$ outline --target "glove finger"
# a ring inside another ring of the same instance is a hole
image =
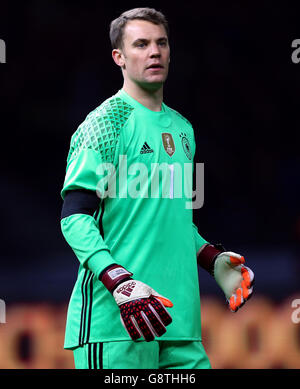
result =
[[[242,293],[242,288],[240,288],[236,290],[236,294],[232,295],[229,300],[228,303],[230,308],[232,312],[236,312],[239,308],[240,307],[241,307],[244,302],[244,301]]]
[[[123,318],[121,312],[120,316],[121,322],[123,326],[133,341],[135,341],[141,337],[142,337],[142,333],[141,333],[139,328],[133,322],[131,317]]]
[[[242,290],[243,292],[243,296],[244,300],[248,300],[251,296],[251,295],[253,292],[253,287],[249,287],[244,279],[241,283]]]
[[[164,306],[159,299],[153,296],[151,296],[150,301],[152,307],[154,308],[160,319],[164,325],[165,326],[169,325],[172,321],[172,319],[168,312],[167,311]]]
[[[234,267],[245,263],[245,261],[244,257],[239,254],[229,251],[225,252],[223,252],[218,255],[217,258],[219,260],[231,266],[232,267]]]
[[[166,307],[171,308],[169,307],[173,307],[173,303],[170,300],[156,292],[153,288],[152,291],[151,295],[160,300],[162,304]]]
[[[231,255],[228,257],[230,257],[230,261],[231,265],[237,266],[245,263],[245,261],[244,257],[238,254],[232,253],[230,252]],[[236,255],[233,255],[234,254]]]
[[[235,296],[231,296],[227,301],[228,306],[231,312],[236,312],[238,308],[236,307],[235,302]]]
[[[120,306],[120,311],[123,325],[129,334],[132,339],[132,340],[136,340],[139,338],[143,336],[143,334],[139,326],[134,317],[135,312],[139,311],[142,305],[142,300],[133,300]]]
[[[173,303],[168,299],[162,296],[155,296],[156,298],[160,300],[165,307],[169,307],[169,308],[173,307]]]
[[[156,336],[160,337],[161,336],[166,332],[166,328],[164,324],[162,322],[158,314],[150,303],[148,306],[149,310],[145,311],[145,313],[147,316],[156,335]]]
[[[247,287],[249,288],[250,287],[254,284],[254,275],[253,271],[249,268],[245,266],[242,266],[241,271],[242,276],[245,282]]]
[[[132,319],[133,322],[136,322],[136,327],[140,329],[141,332],[143,337],[147,342],[152,341],[154,340],[155,336],[153,332],[149,327],[147,323],[147,319],[145,320],[144,312],[136,312],[135,311],[134,316]]]
[[[248,290],[249,292],[248,296],[246,300],[247,302],[252,296],[253,292],[253,288],[249,288]]]
[[[159,337],[163,335],[166,331],[165,327],[162,323],[157,316],[158,316],[149,303],[148,306],[145,310],[140,313],[143,317],[154,337]]]
[[[242,294],[244,300],[248,299],[249,293],[250,295],[249,291],[249,287],[248,289],[247,284],[245,280],[244,280],[241,282]]]
[[[244,300],[242,294],[242,288],[240,288],[236,290],[236,306],[239,307],[240,307]]]

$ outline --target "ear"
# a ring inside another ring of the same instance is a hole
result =
[[[112,52],[112,57],[115,63],[122,68],[124,67],[125,63],[124,56],[121,50],[119,49],[114,49]]]

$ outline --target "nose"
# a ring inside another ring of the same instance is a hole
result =
[[[155,43],[150,46],[150,57],[153,58],[157,58],[161,56],[160,49],[159,51],[159,46]]]

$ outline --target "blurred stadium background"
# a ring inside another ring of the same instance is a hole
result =
[[[67,305],[77,273],[77,261],[62,237],[59,224],[61,205],[60,192],[64,178],[66,158],[71,135],[88,113],[122,86],[121,74],[112,61],[108,32],[110,21],[127,9],[139,6],[155,7],[165,13],[169,20],[171,32],[171,68],[165,91],[165,103],[179,111],[193,123],[197,142],[196,162],[205,162],[205,193],[204,208],[195,211],[195,222],[204,237],[213,242],[222,242],[225,247],[243,254],[256,276],[255,294],[246,306],[234,315],[227,310],[222,293],[211,278],[199,269],[200,288],[202,299],[203,340],[214,368],[255,368],[262,369],[285,368],[300,368],[300,324],[291,318],[300,318],[292,304],[300,295],[299,122],[300,65],[292,62],[292,40],[300,38],[298,18],[300,6],[280,7],[264,0],[258,5],[240,5],[236,2],[217,4],[210,2],[184,2],[184,7],[153,1],[147,2],[57,1],[36,0],[18,3],[3,1],[0,7],[0,38],[6,42],[6,64],[0,64],[1,165],[2,231],[0,286],[0,299],[4,301],[6,309],[6,322],[0,324],[0,369],[70,369],[74,367],[71,353],[63,350],[64,325]]]

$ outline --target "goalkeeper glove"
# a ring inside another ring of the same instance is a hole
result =
[[[214,277],[217,283],[223,291],[230,309],[232,312],[236,312],[239,308],[243,306],[248,299],[253,295],[254,274],[252,270],[244,265],[245,261],[244,257],[236,253],[230,251],[226,251],[221,245],[207,245],[200,251],[199,255],[198,262],[207,265],[204,266]]]
[[[173,305],[171,301],[157,293],[154,289],[144,283],[131,278],[132,274],[120,265],[115,264],[103,270],[99,278],[113,296],[120,309],[120,316],[121,322],[127,332],[134,341],[142,337],[147,341],[153,341],[155,337],[161,337],[166,331],[166,326],[172,322],[172,318],[164,307],[172,307]]]

